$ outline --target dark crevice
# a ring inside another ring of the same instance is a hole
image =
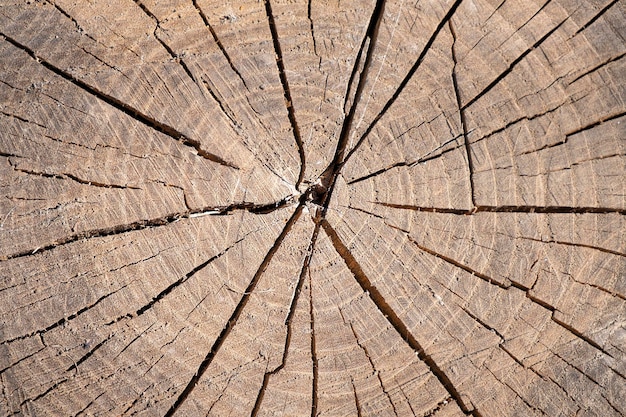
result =
[[[239,243],[245,239],[245,236],[236,241],[231,245],[217,254],[211,257],[204,262],[197,266],[189,272],[187,274],[171,284],[154,297],[145,305],[136,311],[137,316],[144,314],[147,311],[178,287],[183,284],[197,273],[222,256]]]
[[[202,19],[205,25],[209,30],[211,34],[214,41],[215,41],[221,52],[227,61],[230,67],[233,71],[238,77],[241,81],[247,91],[248,87],[244,79],[241,74],[234,65],[230,57],[217,35],[217,34],[210,23],[207,16],[200,7],[197,2],[197,0],[192,0],[193,5]]]
[[[214,88],[210,85],[211,83],[202,77],[202,81],[210,95],[218,105],[223,114],[229,119],[234,126],[239,126],[239,124],[236,120],[236,118],[233,112],[223,100],[215,93]]]
[[[312,378],[311,395],[312,399],[311,412],[311,417],[317,417],[318,401],[318,391],[319,373],[317,353],[316,343],[315,322],[314,307],[312,295],[313,294],[312,287],[313,284],[310,272],[308,273],[309,295],[309,311],[310,331],[311,335],[310,342],[310,348],[312,368]]]
[[[189,138],[173,127],[159,121],[118,99],[103,92],[50,63],[40,57],[31,49],[15,40],[0,32],[0,36],[5,40],[17,48],[27,53],[35,61],[47,69],[98,99],[110,105],[135,120],[151,129],[164,134],[181,143],[186,146],[193,148],[199,156],[216,163],[235,169],[240,169],[235,165],[214,154],[202,149],[200,141]]]
[[[95,42],[97,42],[95,38],[85,32],[83,28],[79,25],[75,18],[73,17],[66,11],[55,3],[56,2],[50,1],[52,2],[49,2],[52,6],[67,18],[71,20],[77,30],[80,34],[84,35],[90,39]]]
[[[584,126],[570,132],[566,134],[566,139],[570,137],[583,132],[591,129],[603,123],[607,122],[626,116],[626,112],[623,112],[608,116],[607,116],[597,121]]]
[[[449,257],[439,253],[420,244],[411,237],[408,233],[409,232],[403,231],[407,234],[407,238],[421,250],[452,265],[469,273],[485,281],[502,289],[507,289],[513,285],[508,283],[504,284],[461,263]],[[390,225],[389,226],[398,230],[402,230]]]
[[[623,53],[607,60],[584,72],[578,76],[568,83],[570,85],[574,83],[584,77],[605,67],[613,62],[618,61],[623,58],[626,54],[626,53]]]
[[[48,346],[44,346],[32,353],[25,356],[2,369],[0,369],[0,375],[9,369],[14,367],[25,360],[29,359],[43,350]]]
[[[73,174],[67,173],[54,174],[54,173],[39,172],[20,168],[16,168],[12,163],[11,165],[14,171],[19,172],[30,175],[43,177],[45,178],[66,179],[70,179],[80,184],[92,186],[101,188],[120,189],[126,189],[141,190],[141,188],[136,186],[124,185],[110,184],[93,181],[85,180],[80,178]]]
[[[529,54],[538,47],[555,32],[569,19],[569,16],[562,20],[559,24],[549,31],[510,63],[508,67],[480,92],[473,98],[463,105],[462,109],[467,109],[496,86],[513,71],[516,66]]]
[[[243,293],[239,302],[217,338],[194,374],[186,386],[180,393],[165,415],[166,417],[171,416],[177,411],[193,390],[208,368],[219,351],[224,342],[236,324],[243,310],[247,304],[261,276],[265,271],[274,256],[292,227],[298,221],[304,206],[300,204],[286,224],[274,243],[267,253],[253,277]]]
[[[273,42],[279,76],[283,90],[284,98],[289,120],[300,157],[300,170],[298,179],[295,185],[296,190],[302,182],[304,178],[306,161],[304,149],[299,127],[296,120],[294,105],[284,65],[282,51],[270,0],[265,0],[265,7]]]
[[[153,36],[162,46],[166,50],[170,56],[172,60],[180,65],[187,75],[195,84],[199,86],[199,84],[186,64],[183,59],[178,56],[170,46],[157,35],[157,31],[161,30],[160,23],[159,19],[143,4],[141,0],[133,0],[141,9],[141,10],[157,24],[153,32]]]
[[[121,225],[98,229],[89,230],[61,238],[51,244],[1,257],[0,262],[6,260],[32,255],[50,250],[81,240],[123,234],[128,232],[150,228],[165,226],[184,218],[192,218],[210,215],[228,215],[236,211],[246,211],[253,214],[266,214],[291,205],[294,201],[294,196],[290,195],[274,203],[262,204],[257,204],[249,202],[236,203],[226,206],[216,206],[184,211],[149,220],[143,220]]]
[[[319,232],[320,227],[319,223],[316,223],[305,257],[293,295],[290,305],[288,314],[284,323],[287,329],[281,363],[277,367],[270,371],[265,372],[261,387],[258,394],[252,411],[251,416],[256,416],[260,410],[264,395],[268,385],[270,377],[278,373],[285,367],[288,356],[292,335],[292,322],[297,306],[306,275],[309,271],[309,267]]]
[[[335,182],[344,162],[344,156],[349,141],[352,125],[358,104],[364,88],[373,55],[374,46],[378,35],[378,30],[384,14],[384,0],[378,0],[372,13],[366,33],[355,61],[353,70],[347,88],[344,106],[346,105],[360,64],[362,63],[362,68],[351,105],[347,115],[343,121],[341,130],[333,158],[330,164],[320,177],[321,183],[328,191],[320,202],[324,209],[324,215],[328,207]],[[366,55],[363,62],[362,54],[366,45],[368,45]]]
[[[10,164],[14,171],[23,173],[24,174],[33,175],[38,177],[49,178],[53,178],[61,180],[70,179],[80,184],[87,185],[94,187],[107,188],[113,188],[125,190],[141,190],[141,188],[132,185],[128,185],[108,184],[101,182],[85,180],[76,176],[76,175],[65,172],[58,174],[53,174],[46,172],[31,171],[31,170],[20,168],[16,168],[9,160],[9,164]]]
[[[435,153],[449,144],[456,141],[460,138],[468,135],[472,132],[470,130],[465,134],[458,135],[446,141],[421,157],[414,161],[406,161],[398,162],[361,177],[356,178],[347,182],[348,186],[380,175],[392,169],[403,167],[411,167],[434,160],[443,156],[446,154],[459,148],[459,146],[457,146],[444,150],[439,153]]]
[[[357,412],[357,417],[361,417],[362,415],[362,411],[361,407],[356,390],[356,387],[354,383],[354,381],[351,377],[351,382],[353,390],[354,397],[356,410]]]
[[[505,39],[492,49],[497,51],[501,50],[502,46],[511,39],[515,35],[519,36],[519,35],[525,26],[536,17],[539,13],[545,9],[552,0],[547,0],[539,9],[520,26],[514,31]]]
[[[21,402],[20,407],[22,407],[28,402],[34,402],[42,398],[64,383],[68,381],[68,380],[69,379],[65,378],[54,384],[42,393],[31,399],[26,399]]]
[[[12,157],[23,158],[23,156],[6,152],[4,152],[0,151],[0,156],[3,157],[9,158]]]
[[[109,340],[110,340],[112,336],[109,336],[103,340],[95,346],[90,350],[76,362],[66,369],[66,372],[69,372],[73,370],[78,368],[78,366],[85,362],[88,359],[99,349]]]
[[[579,338],[605,354],[612,357],[609,353],[604,350],[601,346],[588,337],[583,334],[579,331],[554,317],[554,313],[558,310],[554,306],[530,294],[531,289],[515,281],[511,280],[509,285],[505,285],[455,260],[432,250],[421,245],[410,236],[408,231],[404,230],[385,222],[386,225],[394,229],[404,232],[409,240],[416,245],[419,249],[445,261],[446,262],[459,268],[491,284],[506,290],[511,287],[517,288],[525,293],[526,298],[538,305],[544,308],[552,313],[551,320],[558,324]]]
[[[553,322],[559,325],[575,336],[584,341],[599,351],[603,353],[611,358],[616,359],[596,342],[578,330],[564,322],[554,317],[554,313],[551,318]]]
[[[458,305],[467,315],[483,327],[489,331],[495,333],[500,339],[500,345],[505,342],[505,338],[498,330],[493,327],[489,325],[484,321],[472,313],[465,307]],[[517,360],[516,358],[516,362],[520,362]]]
[[[126,346],[117,353],[113,358],[114,361],[116,359],[124,352],[136,341],[150,330],[157,322],[158,321],[153,321],[147,328],[143,330],[133,338],[130,342],[126,344]]]
[[[307,11],[307,17],[309,21],[310,25],[310,30],[313,43],[314,54],[319,57],[319,55],[317,49],[317,45],[314,28],[314,25],[312,17],[312,0],[308,0]],[[320,61],[321,63],[321,59],[320,57]]]
[[[0,342],[0,345],[4,345],[18,340],[22,340],[36,335],[42,335],[71,321],[78,317],[89,310],[95,307],[100,303],[109,297],[113,295],[126,287],[126,284],[116,290],[102,296],[95,301],[91,304],[84,307],[72,314],[66,317],[60,319],[54,323],[51,324],[45,328],[37,330],[27,334],[11,338]]]
[[[466,414],[472,413],[477,410],[470,410],[447,375],[425,351],[394,310],[387,302],[376,286],[373,285],[359,264],[350,251],[341,240],[337,233],[328,222],[327,220],[322,219],[321,224],[337,252],[343,260],[357,282],[374,303],[378,309],[401,337],[416,353],[419,359],[425,363],[433,374]]]
[[[346,129],[345,125],[353,122],[347,118],[354,118],[350,114],[356,107],[358,86],[364,84],[365,78],[366,67],[365,63],[372,54],[374,40],[381,17],[381,11],[384,5],[384,1],[378,0],[372,12],[368,26],[365,32],[357,53],[350,76],[348,80],[344,97],[343,110],[345,116],[342,128],[342,134]],[[337,154],[340,150],[338,146],[334,157],[338,160]],[[357,85],[354,84],[358,74],[358,81]],[[340,142],[342,136],[340,134]],[[363,54],[365,51],[365,57]]]
[[[33,124],[44,129],[48,129],[46,128],[48,127],[41,124],[27,119],[23,117],[0,110],[0,114],[2,114],[8,117],[14,118],[22,122],[29,124]]]
[[[434,31],[417,59],[392,96],[385,104],[382,109],[372,121],[355,145],[341,162],[342,165],[346,163],[349,159],[360,146],[380,119],[382,118],[397,99],[416,72],[422,63],[427,53],[431,48],[438,35],[444,26],[451,18],[460,4],[462,0],[456,0]]]
[[[543,243],[564,245],[568,246],[586,248],[591,249],[610,254],[623,257],[626,257],[626,253],[624,253],[609,249],[597,246],[580,243],[568,242],[556,240],[543,240],[535,238],[525,237],[519,237],[519,239],[524,239]]]
[[[72,174],[67,173],[63,173],[62,176],[69,178],[81,184],[87,185],[104,188],[127,189],[131,189],[138,190],[142,189],[140,187],[132,186],[126,186],[113,184],[109,184],[92,181],[85,180],[78,177]]]
[[[578,29],[575,34],[576,35],[588,28],[591,25],[602,16],[612,7],[620,1],[618,0],[614,0],[610,2],[595,15],[585,24]]]
[[[385,220],[384,219],[386,218],[384,216],[377,214],[361,208],[350,206],[341,206],[343,207],[357,211],[361,212],[374,217]]]
[[[506,123],[505,125],[490,132],[482,136],[474,141],[474,143],[487,139],[510,128],[515,125],[523,121],[531,121],[537,118],[545,116],[558,110],[562,108],[566,103],[560,103],[559,105],[546,110],[536,114],[529,116],[523,116],[511,121]],[[534,150],[528,153],[537,152]]]
[[[620,113],[608,116],[579,128],[569,132],[565,134],[564,138],[560,141],[555,143],[547,144],[541,147],[536,149],[523,152],[515,156],[519,156],[536,153],[547,149],[551,149],[557,147],[565,145],[569,140],[569,138],[573,136],[591,129],[603,123],[625,116],[626,112]]]
[[[507,213],[527,213],[550,214],[608,214],[612,213],[626,215],[626,209],[606,207],[581,207],[559,206],[516,206],[512,205],[492,206],[479,205],[470,210],[439,207],[429,207],[379,202],[372,202],[386,207],[423,212],[446,213],[466,216],[484,212]]]
[[[90,406],[102,396],[107,392],[102,392],[87,404],[86,406],[73,416],[73,417],[77,417],[84,413]]]
[[[457,60],[455,48],[456,40],[456,35],[451,18],[448,22],[449,29],[453,39],[451,47],[451,54],[454,65],[452,71],[452,79],[462,128],[468,166],[469,175],[470,191],[471,200],[473,206],[476,206],[475,196],[474,173],[473,161],[469,142],[467,125],[464,108],[462,104],[460,89],[458,83],[456,70]]]

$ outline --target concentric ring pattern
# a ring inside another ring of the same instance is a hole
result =
[[[626,9],[622,1],[519,0],[239,1],[177,0],[0,1],[0,415],[357,416],[617,416],[626,414]]]

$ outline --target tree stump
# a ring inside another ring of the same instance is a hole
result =
[[[117,0],[0,2],[0,415],[371,416],[614,416],[626,414],[626,58],[626,3],[620,1],[402,0],[314,2],[304,1]]]

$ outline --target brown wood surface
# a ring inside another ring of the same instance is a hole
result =
[[[626,3],[619,0],[444,0],[422,1],[152,0],[0,1],[0,415],[73,416],[241,416],[626,416]]]

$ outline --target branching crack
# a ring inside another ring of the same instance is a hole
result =
[[[265,8],[272,37],[279,77],[282,85],[285,103],[287,110],[289,119],[296,144],[297,145],[300,158],[300,172],[295,186],[296,190],[302,182],[304,178],[306,161],[304,149],[299,127],[296,120],[294,106],[283,60],[282,51],[270,0],[265,0]]]
[[[601,17],[611,8],[620,1],[618,0],[614,0],[610,2],[595,15],[585,24],[578,29],[575,34],[576,35],[588,28],[591,25]]]
[[[202,149],[200,141],[189,138],[175,128],[157,120],[133,107],[119,99],[105,93],[77,78],[68,72],[55,66],[39,56],[31,49],[6,35],[0,31],[0,37],[10,43],[17,48],[27,53],[35,61],[47,69],[78,87],[96,98],[110,105],[130,117],[148,127],[156,131],[164,134],[186,146],[193,148],[197,155],[216,163],[235,169],[239,169],[236,165],[223,159],[215,154]]]
[[[18,340],[22,340],[36,335],[42,335],[58,327],[63,325],[68,322],[73,320],[89,310],[95,307],[103,301],[126,287],[125,285],[112,292],[106,294],[97,299],[96,301],[91,304],[84,307],[72,314],[66,317],[60,319],[56,322],[51,324],[45,328],[37,330],[27,334],[11,338],[0,342],[0,345],[8,344]]]
[[[441,157],[449,152],[456,150],[459,146],[452,147],[439,153],[435,153],[451,143],[456,141],[462,137],[465,137],[473,131],[471,130],[465,134],[461,134],[456,136],[451,139],[447,140],[422,156],[413,161],[406,161],[398,162],[361,177],[346,182],[350,185],[366,180],[370,179],[379,175],[383,174],[389,170],[401,167],[412,167]]]
[[[454,3],[440,22],[434,31],[417,59],[392,96],[386,103],[382,109],[372,121],[355,145],[341,162],[341,164],[345,164],[348,160],[360,146],[372,130],[379,120],[383,117],[399,96],[422,63],[427,53],[431,48],[438,35],[444,26],[451,18],[460,4],[462,0],[456,0]]]
[[[515,206],[511,205],[493,206],[479,205],[470,210],[459,209],[440,207],[430,207],[380,202],[373,202],[373,203],[387,207],[399,209],[425,212],[442,213],[446,213],[467,216],[485,212],[506,213],[534,213],[557,214],[589,214],[593,213],[602,214],[616,213],[617,214],[626,215],[626,209],[606,207],[581,207],[559,206]]]
[[[157,33],[160,30],[162,30],[161,23],[157,17],[143,4],[141,0],[133,0],[143,12],[155,22],[156,26],[153,32],[154,37],[163,47],[168,53],[173,61],[179,64],[185,72],[190,79],[197,85],[199,85],[196,79],[182,58],[177,55],[167,43],[160,38]]]
[[[341,240],[339,236],[326,219],[322,219],[321,223],[327,235],[331,240],[336,251],[344,261],[357,282],[374,303],[389,323],[409,346],[415,351],[419,359],[425,363],[433,374],[465,413],[469,414],[475,411],[468,408],[453,384],[447,375],[425,351],[390,305],[387,302],[384,297],[376,287],[370,281],[359,264],[350,251]]]
[[[394,416],[398,416],[397,410],[394,403],[391,398],[390,394],[386,389],[383,383],[380,373],[376,368],[368,350],[366,346],[360,341],[352,323],[345,323],[349,325],[351,330],[357,344],[361,349],[365,355],[367,359],[374,374],[377,378],[381,389],[387,398],[394,412]],[[343,319],[343,314],[340,309],[340,313]],[[346,322],[344,317],[344,323]],[[354,386],[354,380],[353,383]]]
[[[15,171],[30,175],[38,176],[46,178],[65,179],[70,179],[81,184],[86,185],[103,188],[122,189],[126,189],[141,190],[141,188],[136,186],[128,185],[109,184],[100,182],[82,179],[77,176],[73,174],[67,173],[62,173],[58,174],[54,173],[38,172],[30,170],[15,167],[12,163],[11,165]]]
[[[468,131],[464,107],[462,106],[461,95],[458,83],[456,70],[457,60],[455,49],[456,39],[456,35],[451,18],[448,22],[449,29],[453,39],[453,42],[451,46],[451,53],[454,64],[452,71],[452,78],[461,124],[462,125],[464,142],[466,153],[469,174],[470,192],[472,205],[476,206],[475,196],[474,173],[472,154],[468,137]]]
[[[51,244],[40,247],[19,252],[0,258],[0,262],[4,260],[28,256],[47,251],[81,240],[123,234],[128,232],[150,228],[165,226],[185,218],[192,218],[210,215],[227,215],[235,211],[245,211],[255,214],[266,214],[291,205],[297,196],[290,195],[276,202],[265,204],[257,204],[249,202],[236,203],[226,206],[214,206],[174,213],[161,217],[148,220],[143,220],[121,225],[98,229],[94,229],[67,236],[58,240]]]
[[[613,357],[596,342],[573,327],[554,317],[558,309],[545,301],[535,296],[530,293],[531,289],[515,281],[508,279],[506,285],[455,260],[442,254],[440,254],[431,249],[425,247],[410,236],[409,232],[398,227],[385,222],[386,226],[405,233],[408,240],[417,246],[421,250],[432,255],[489,283],[505,290],[511,287],[516,288],[524,292],[526,297],[533,302],[551,312],[551,320],[582,340],[610,357]]]
[[[623,58],[626,54],[626,53],[623,53],[607,60],[582,73],[568,83],[570,85],[574,83],[584,77],[592,73],[597,71],[602,68],[612,63],[613,62],[618,61]]]
[[[205,25],[209,30],[211,34],[214,41],[215,41],[221,52],[227,61],[230,67],[233,71],[238,77],[241,81],[247,91],[248,87],[245,80],[237,69],[234,65],[230,57],[217,35],[214,29],[210,23],[206,15],[200,7],[197,2],[197,0],[192,0],[193,5],[202,19]]]
[[[272,246],[267,253],[258,269],[248,285],[236,307],[209,351],[186,386],[180,393],[175,401],[164,416],[171,417],[177,411],[193,390],[214,359],[226,339],[236,324],[260,278],[267,268],[273,257],[280,247],[285,238],[302,213],[303,206],[301,203],[296,209],[291,217]]]
[[[292,298],[287,316],[284,323],[287,329],[282,359],[280,364],[272,370],[265,372],[261,388],[260,389],[252,411],[251,416],[256,416],[260,410],[261,404],[271,376],[276,374],[282,370],[286,364],[292,337],[292,322],[297,306],[299,298],[305,279],[305,277],[309,270],[309,267],[319,232],[320,226],[317,222],[311,237],[309,246],[300,273]]]
[[[569,18],[569,15],[557,25],[549,31],[521,54],[514,60],[509,65],[506,69],[473,98],[463,105],[462,109],[467,109],[501,82],[505,77],[509,75],[520,62],[525,59],[527,55],[537,48],[563,25]]]

